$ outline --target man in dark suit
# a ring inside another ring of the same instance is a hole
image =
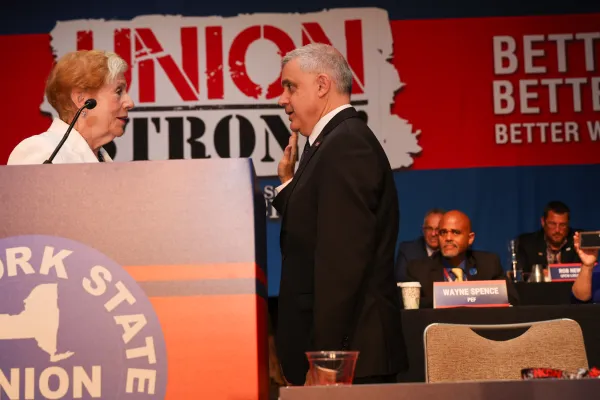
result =
[[[439,282],[461,280],[505,280],[507,284],[507,290],[510,303],[514,305],[518,304],[518,295],[514,286],[506,278],[498,256],[494,253],[470,250],[469,248],[475,240],[475,234],[471,228],[471,222],[467,215],[459,211],[449,211],[443,215],[438,228],[438,232],[440,243],[440,252],[430,258],[412,261],[408,264],[407,273],[407,281],[419,281],[421,285],[421,291],[420,308],[429,308],[433,306],[433,282]]]
[[[575,231],[569,225],[570,210],[567,205],[559,201],[551,201],[545,207],[541,221],[542,229],[535,232],[522,234],[516,239],[517,255],[517,262],[519,266],[525,272],[531,272],[533,265],[538,264],[545,266],[549,264],[582,263],[575,249],[573,239]]]
[[[287,53],[282,62],[282,83],[285,90],[278,101],[289,116],[292,135],[278,168],[278,174],[282,183],[272,204],[282,216],[280,239],[282,266],[278,312],[277,349],[285,378],[293,384],[304,384],[308,367],[305,351],[358,350],[360,354],[356,366],[354,383],[394,382],[396,374],[406,368],[406,357],[400,318],[400,306],[394,279],[394,250],[398,232],[399,214],[396,188],[388,159],[377,138],[350,105],[352,74],[344,57],[330,45],[311,44]],[[294,175],[296,131],[309,138],[297,169]]]
[[[427,212],[424,219],[422,229],[423,235],[412,241],[408,241],[400,243],[396,260],[395,271],[396,281],[401,282],[406,281],[406,269],[409,261],[422,259],[430,257],[439,250],[439,240],[437,230],[440,220],[445,211],[435,207]]]

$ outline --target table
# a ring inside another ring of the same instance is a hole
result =
[[[587,380],[542,380],[524,381],[439,383],[431,384],[399,384],[305,387],[288,387],[280,389],[280,400],[355,400],[374,399],[381,400],[391,399],[398,400],[433,399],[456,400],[503,400],[507,399],[516,400],[537,400],[594,399],[600,389],[600,379]]]
[[[539,321],[562,318],[569,318],[578,322],[582,328],[589,365],[600,367],[600,304],[583,305],[527,306],[503,308],[466,308],[402,310],[401,315],[405,340],[409,362],[409,370],[398,375],[398,382],[425,382],[423,334],[425,328],[432,323],[487,324],[503,324]],[[506,332],[490,331],[485,333],[486,337],[498,340],[504,340],[508,339]]]
[[[571,303],[570,296],[571,294],[572,282],[545,282],[543,283],[516,283],[515,285],[521,301],[520,306],[531,305],[567,305]],[[270,332],[275,332],[277,327],[277,321],[278,297],[268,297],[268,305],[272,331]],[[398,295],[402,303],[401,289],[398,287]]]
[[[515,287],[519,296],[519,306],[538,305],[567,305],[571,304],[571,293],[573,282],[546,282],[534,283],[520,282],[514,284]],[[402,306],[402,297],[401,288],[399,287],[397,292]]]
[[[515,283],[515,287],[518,293],[520,301],[520,305],[559,305],[561,304],[566,305],[571,304],[571,293],[573,282],[554,282],[526,283],[521,282]]]

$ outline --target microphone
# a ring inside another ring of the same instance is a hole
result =
[[[88,99],[85,103],[76,113],[72,121],[63,137],[51,155],[47,160],[42,163],[45,164],[52,164],[53,160],[67,139],[71,131],[79,116],[84,109],[94,109],[98,102],[94,99]]]

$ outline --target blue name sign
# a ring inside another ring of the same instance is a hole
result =
[[[581,264],[577,263],[567,263],[563,264],[548,264],[549,276],[549,280],[554,282],[567,281],[575,281],[579,274],[581,268]],[[596,262],[594,269],[596,269],[598,265]]]
[[[508,300],[506,282],[503,280],[490,280],[488,281],[472,281],[450,282],[434,282],[434,308],[471,307],[506,307],[510,306]]]

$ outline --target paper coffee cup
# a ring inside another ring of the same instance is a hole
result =
[[[418,282],[398,282],[396,286],[401,287],[402,291],[403,304],[405,309],[418,309],[420,302],[420,294],[421,284]]]

